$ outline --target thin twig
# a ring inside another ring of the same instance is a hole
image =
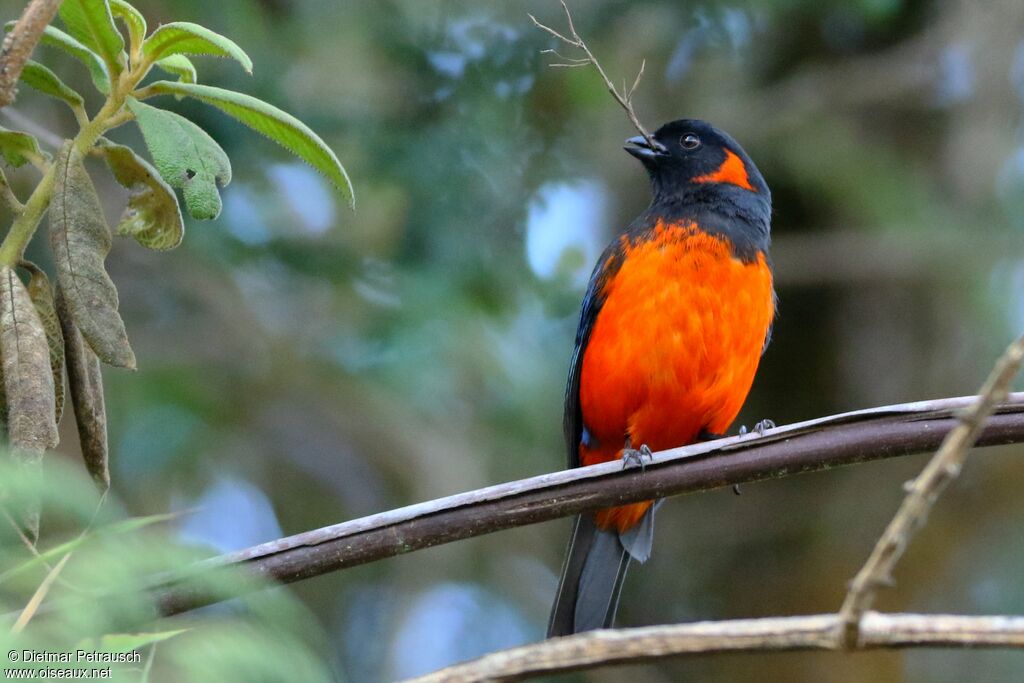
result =
[[[25,535],[20,526],[5,506],[0,503],[0,513],[17,534],[25,547],[33,557],[37,561],[50,573],[54,573],[54,566],[50,564],[32,541]],[[83,540],[87,536],[95,522],[102,505],[108,495],[104,491],[86,526],[71,543]],[[100,595],[97,591],[76,585],[62,578],[59,581],[61,585],[72,591],[85,595]],[[18,570],[15,568],[0,575],[0,583],[4,582],[6,576]]]
[[[613,97],[626,112],[631,122],[652,149],[663,149],[662,145],[655,140],[640,122],[635,112],[632,97],[644,73],[645,61],[643,61],[632,87],[627,89],[624,82],[620,93],[586,43],[576,30],[571,13],[565,0],[559,0],[566,15],[569,37],[542,23],[532,14],[528,14],[534,25],[569,46],[579,49],[586,55],[585,59],[564,57],[553,50],[541,51],[545,53],[553,53],[565,61],[561,63],[554,63],[549,66],[573,68],[589,63],[593,65],[603,80],[606,87]]]
[[[843,645],[835,638],[842,619],[838,614],[815,615],[689,623],[614,630],[601,630],[553,639],[494,653],[406,681],[410,683],[481,683],[485,681],[512,681],[624,663],[633,664],[651,660],[695,654],[808,650],[841,650]],[[905,614],[885,614],[869,612],[863,616],[863,637],[857,649],[921,647],[1024,648],[1024,617]]]
[[[537,523],[602,507],[814,471],[871,460],[934,450],[956,422],[955,413],[975,401],[973,396],[884,407],[838,415],[768,430],[764,436],[751,435],[723,439],[656,453],[644,471],[623,470],[618,462],[565,470],[430,501],[291,536],[207,561],[187,574],[228,565],[241,567],[269,580],[288,583],[417,550],[514,527]],[[1024,442],[1024,393],[1011,395],[986,426],[979,443],[989,445]],[[174,614],[223,599],[224,595],[210,594],[190,586],[187,580],[171,579],[154,586],[162,613]]]
[[[6,520],[10,526],[16,533],[23,544],[32,555],[41,562],[50,571],[52,571],[52,566],[48,564],[39,552],[32,540],[27,537],[18,523],[10,513],[5,506],[0,505],[0,513]]]
[[[149,681],[157,647],[157,643],[155,642],[150,645],[146,660],[140,676],[140,683],[148,683]]]
[[[5,107],[14,101],[16,94],[16,86],[23,68],[45,29],[55,16],[61,0],[31,0],[13,28],[4,39],[0,51],[0,108]]]
[[[1007,396],[1010,385],[1024,361],[1024,335],[1007,348],[982,387],[975,402],[964,410],[956,427],[946,436],[938,450],[919,476],[908,484],[908,493],[894,517],[877,542],[867,561],[852,581],[840,611],[843,630],[842,639],[847,647],[854,647],[858,640],[858,626],[863,615],[872,606],[879,588],[893,584],[892,572],[916,531],[923,527],[930,511],[941,493],[958,475],[970,449],[976,442],[987,420],[1001,401]]]
[[[63,556],[59,562],[51,569],[38,587],[15,623],[11,628],[12,633],[20,633],[35,614],[48,593],[53,583],[57,578],[65,565],[72,555],[71,551]]]

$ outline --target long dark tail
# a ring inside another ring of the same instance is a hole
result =
[[[590,515],[581,515],[576,518],[548,627],[548,637],[567,635],[583,631],[612,627],[630,557],[617,532],[598,529]]]

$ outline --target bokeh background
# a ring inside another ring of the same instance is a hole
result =
[[[620,148],[632,128],[591,69],[551,69],[541,51],[554,43],[530,25],[527,12],[558,28],[564,25],[556,2],[251,0],[138,0],[151,24],[191,19],[236,39],[256,63],[252,78],[229,62],[196,57],[201,82],[249,91],[297,115],[332,144],[354,181],[359,207],[352,214],[319,176],[252,132],[202,104],[167,104],[199,120],[231,155],[235,172],[218,221],[188,223],[184,246],[160,255],[121,239],[108,259],[139,363],[138,373],[107,372],[114,489],[133,515],[192,509],[175,533],[220,552],[419,501],[562,468],[561,400],[580,300],[593,260],[613,234],[644,208],[650,198],[642,168]],[[1016,0],[990,2],[898,0],[712,2],[581,0],[573,3],[577,26],[613,76],[631,80],[644,57],[648,66],[635,103],[648,128],[681,116],[706,118],[732,133],[758,163],[774,194],[773,249],[780,306],[774,337],[739,423],[770,417],[780,424],[850,409],[972,392],[1007,342],[1024,328],[1024,7]],[[628,579],[618,623],[628,625],[831,611],[901,497],[901,485],[924,464],[919,456],[811,475],[672,499],[661,510],[654,557]],[[387,681],[542,637],[570,521],[561,520],[427,550],[296,584],[290,589],[309,609],[311,649],[342,681]],[[1024,449],[1013,447],[980,452],[941,503],[880,603],[882,609],[987,613],[1024,613]],[[848,656],[806,653],[704,657],[573,676],[564,680],[961,681],[1015,680],[1024,676],[1024,656],[1002,652],[909,651]],[[61,135],[72,131],[67,110],[25,89],[13,111]],[[84,69],[50,50],[45,57],[68,82],[88,91]],[[125,196],[97,165],[96,181],[115,218]],[[75,458],[74,424],[64,419],[62,453]],[[36,177],[29,171],[11,176],[23,194]],[[141,136],[129,125],[111,137],[136,144]],[[3,0],[4,18],[15,17],[23,3]]]

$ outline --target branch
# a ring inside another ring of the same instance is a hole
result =
[[[60,5],[60,0],[31,0],[12,30],[4,39],[0,51],[0,108],[5,107],[13,102],[16,94],[16,85],[25,64],[39,40],[46,27],[53,19]]]
[[[959,412],[960,417],[922,473],[909,486],[906,498],[851,586],[838,614],[710,622],[620,630],[608,630],[557,639],[495,653],[415,679],[417,683],[511,680],[605,665],[697,653],[810,649],[853,650],[881,647],[938,646],[1024,648],[1024,617],[979,617],[940,615],[890,615],[868,612],[880,586],[891,584],[891,573],[916,530],[922,527],[938,496],[959,473],[968,451],[984,433],[986,420],[997,410],[997,404],[1008,396],[1008,388],[1024,361],[1024,335],[1009,346],[980,390]]]
[[[704,622],[612,630],[601,630],[553,639],[494,653],[410,680],[405,683],[471,683],[500,680],[509,681],[599,667],[612,663],[640,663],[647,660],[686,655],[730,652],[816,650],[841,650],[844,644],[835,635],[841,631],[842,621],[838,614]],[[861,637],[856,649],[926,647],[1003,647],[1024,648],[1024,617],[891,614],[867,612],[861,623]]]
[[[894,517],[877,542],[869,558],[853,580],[840,611],[843,622],[843,641],[850,648],[858,641],[858,626],[862,616],[872,605],[880,587],[892,584],[891,574],[916,531],[923,527],[931,509],[941,493],[958,475],[970,449],[980,435],[986,420],[1005,396],[1024,359],[1024,335],[1007,348],[981,389],[977,400],[965,411],[956,427],[947,435],[938,451],[918,477],[908,485],[908,493]]]
[[[974,403],[974,396],[896,405],[847,413],[771,429],[760,436],[749,434],[658,452],[644,470],[623,468],[614,462],[556,472],[438,499],[295,535],[205,561],[188,573],[228,565],[241,566],[271,581],[289,583],[432,546],[610,506],[830,468],[936,449],[945,433],[956,425],[956,412]],[[1024,442],[1024,393],[1010,394],[987,422],[978,439],[979,446]],[[188,584],[184,578],[173,578],[153,586],[162,613],[170,616],[223,599]]]
[[[546,50],[542,52],[553,54],[564,60],[562,63],[555,63],[550,66],[570,68],[584,66],[588,63],[593,65],[603,80],[607,89],[618,103],[626,112],[631,122],[652,149],[663,150],[664,146],[654,140],[638,119],[632,101],[633,95],[644,73],[645,67],[644,59],[632,86],[627,88],[624,81],[621,94],[608,76],[599,62],[575,28],[571,13],[565,1],[560,1],[566,16],[569,32],[569,36],[564,35],[538,21],[534,15],[528,14],[535,26],[567,45],[579,49],[585,54],[587,58],[570,58],[564,57],[554,50]]]

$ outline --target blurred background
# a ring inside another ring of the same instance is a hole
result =
[[[620,143],[635,133],[592,69],[548,69],[550,39],[530,25],[526,12],[559,29],[564,26],[557,2],[200,0],[138,0],[150,23],[193,20],[235,39],[254,59],[252,78],[228,61],[196,57],[201,82],[251,92],[301,117],[335,149],[354,181],[358,207],[351,214],[321,177],[254,133],[199,103],[163,103],[198,120],[229,151],[235,171],[218,221],[188,223],[184,246],[160,255],[119,239],[108,261],[139,362],[138,373],[106,372],[114,489],[133,515],[196,508],[177,525],[180,538],[221,552],[398,506],[563,468],[562,391],[585,281],[599,251],[649,200],[646,176]],[[774,195],[773,249],[780,305],[774,337],[738,425],[769,417],[780,424],[856,408],[973,392],[1004,345],[1024,328],[1024,9],[1018,1],[699,2],[594,0],[573,3],[577,27],[614,78],[631,80],[644,57],[648,66],[635,101],[648,128],[684,116],[708,119],[733,134],[757,162]],[[618,618],[621,626],[832,611],[924,459],[917,457],[873,464],[673,499],[662,508],[653,559],[630,573]],[[570,524],[561,520],[432,549],[295,584],[317,636],[309,647],[341,681],[377,681],[408,676],[542,637]],[[880,609],[984,613],[1024,613],[1023,448],[981,451],[944,499],[897,572],[898,589],[883,593]],[[1024,657],[1004,652],[906,651],[855,655],[788,654],[703,657],[573,676],[564,680],[960,681],[1020,679]],[[13,110],[60,135],[71,133],[72,117],[63,107],[24,88]],[[39,48],[68,83],[88,92],[85,69],[62,54]],[[122,211],[124,193],[98,165],[93,173],[112,220]],[[77,458],[73,422],[64,419],[62,453]],[[29,170],[11,177],[23,197],[37,176]],[[133,125],[111,135],[120,142],[141,142]],[[3,0],[4,18],[15,18],[24,3]]]

